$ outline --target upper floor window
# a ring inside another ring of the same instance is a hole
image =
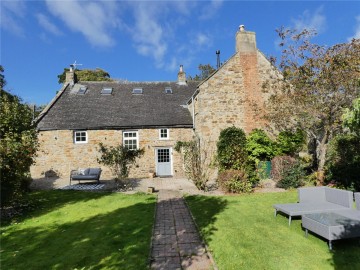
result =
[[[169,129],[159,129],[159,138],[163,140],[168,139],[169,139]]]
[[[173,92],[172,93],[172,88],[170,87],[165,87],[165,93],[168,94],[172,94]]]
[[[74,131],[74,142],[75,144],[86,143],[88,142],[88,136],[86,131]]]
[[[87,89],[87,87],[85,86],[84,86],[80,87],[80,88],[77,93],[77,94],[84,95],[86,93]]]
[[[138,131],[124,131],[123,134],[123,146],[128,149],[130,150],[134,150],[138,149],[139,145],[138,135]]]
[[[132,90],[132,94],[143,94],[143,89],[141,88],[135,88]]]
[[[108,87],[104,87],[101,91],[101,95],[111,95],[113,90],[112,88]]]

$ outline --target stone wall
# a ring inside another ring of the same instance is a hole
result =
[[[31,168],[31,174],[33,179],[43,178],[46,172],[54,171],[60,177],[69,177],[70,171],[74,169],[89,167],[101,167],[103,170],[101,179],[111,179],[114,177],[108,167],[98,164],[97,159],[100,155],[98,149],[99,142],[103,142],[106,145],[110,145],[114,146],[122,143],[122,130],[88,130],[88,143],[76,144],[73,141],[73,131],[69,130],[57,130],[55,131],[41,131],[38,136],[40,145],[35,164]],[[150,171],[156,172],[155,149],[158,147],[174,147],[177,141],[188,141],[192,139],[193,133],[192,128],[176,128],[168,130],[170,135],[168,140],[159,140],[159,129],[138,129],[139,139],[139,147],[144,148],[145,152],[143,156],[137,160],[136,164],[131,167],[130,172],[130,177],[148,177]],[[172,153],[173,173],[174,177],[184,177],[183,165],[181,155],[173,149]]]
[[[194,98],[195,118],[195,133],[200,140],[201,146],[207,161],[205,163],[209,164],[213,162],[216,152],[216,144],[221,131],[228,127],[235,126],[243,129],[247,134],[256,128],[264,128],[266,124],[263,118],[264,110],[264,103],[268,97],[268,94],[263,92],[262,85],[272,76],[276,75],[276,71],[269,61],[255,47],[251,50],[251,46],[256,46],[255,42],[255,38],[252,37],[254,33],[250,32],[251,37],[246,39],[246,46],[241,46],[237,44],[236,48],[245,48],[244,51],[238,51],[216,72],[209,78],[199,86],[199,94]],[[214,179],[218,176],[215,168],[209,172],[209,178]],[[188,109],[192,109],[193,104],[190,104]],[[241,43],[241,37],[236,41]]]

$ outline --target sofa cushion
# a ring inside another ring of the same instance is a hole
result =
[[[101,171],[101,169],[99,168],[90,168],[88,174],[91,175],[99,175]]]
[[[88,175],[90,170],[89,168],[81,168],[77,171],[80,172],[77,174],[82,175]]]

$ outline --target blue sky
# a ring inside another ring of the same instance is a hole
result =
[[[360,38],[360,1],[194,1],[101,1],[67,0],[30,1],[2,0],[0,4],[0,24],[1,32],[0,63],[5,69],[6,89],[19,96],[28,103],[47,104],[61,87],[58,83],[57,75],[75,61],[82,64],[79,68],[93,69],[99,67],[109,72],[112,78],[134,81],[175,81],[180,64],[184,65],[184,69],[187,75],[195,75],[199,64],[210,64],[216,66],[216,50],[221,50],[221,62],[225,61],[235,53],[235,34],[240,24],[245,24],[246,30],[256,32],[258,48],[267,56],[278,54],[276,29],[282,26],[300,29],[305,27],[317,30],[319,34],[314,41],[320,44],[331,45],[348,41],[352,38]]]

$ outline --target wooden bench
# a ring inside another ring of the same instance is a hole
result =
[[[70,176],[70,184],[71,186],[71,181],[75,180],[79,182],[82,181],[96,180],[98,184],[99,183],[100,183],[101,168],[84,168],[86,169],[73,170],[71,171]]]

